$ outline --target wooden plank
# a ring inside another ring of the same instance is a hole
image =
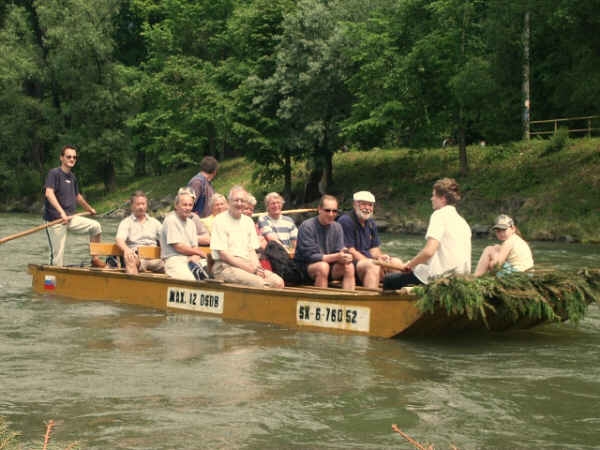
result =
[[[115,243],[101,242],[90,242],[90,256],[122,256],[122,251]]]
[[[147,259],[159,259],[161,256],[160,251],[160,247],[156,246],[139,246],[138,249],[138,254],[140,258]]]

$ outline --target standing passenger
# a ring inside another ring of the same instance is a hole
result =
[[[399,267],[404,272],[385,275],[383,286],[385,290],[399,289],[408,285],[425,284],[449,271],[453,271],[459,274],[469,274],[471,269],[471,230],[467,222],[458,213],[454,205],[460,200],[459,185],[454,179],[448,178],[439,179],[434,185],[431,200],[434,211],[431,216],[426,235],[427,242],[423,249],[411,260]]]
[[[188,185],[192,190],[195,197],[195,201],[193,207],[193,212],[197,214],[200,218],[207,217],[210,213],[210,201],[214,193],[214,192],[211,182],[217,174],[218,162],[213,156],[205,156],[200,163],[200,172],[190,179]]]
[[[79,190],[77,179],[72,170],[77,161],[77,149],[71,145],[67,145],[62,148],[60,157],[61,165],[49,171],[44,184],[45,192],[44,218],[47,222],[62,219],[61,223],[46,228],[50,251],[50,265],[62,266],[64,261],[64,251],[68,231],[78,234],[88,233],[90,242],[101,242],[101,226],[96,220],[74,215],[78,204],[95,216],[96,210],[89,205]],[[91,265],[95,267],[105,267],[105,263],[95,256],[91,260]]]

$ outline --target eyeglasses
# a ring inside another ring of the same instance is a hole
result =
[[[65,155],[64,158],[67,159],[72,160],[70,159],[74,160],[77,160],[77,156],[69,155]]]
[[[338,209],[325,209],[325,208],[322,210],[328,213],[332,213],[336,214],[338,213]]]

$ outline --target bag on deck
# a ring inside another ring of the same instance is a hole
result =
[[[285,248],[281,244],[276,241],[269,241],[264,251],[265,255],[271,263],[272,271],[281,277],[287,283],[301,283],[303,279],[302,271],[297,266],[294,260],[289,255]]]

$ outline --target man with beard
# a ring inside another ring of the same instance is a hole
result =
[[[377,226],[373,217],[375,198],[370,191],[358,191],[353,196],[353,211],[340,217],[338,221],[343,228],[345,244],[353,258],[357,277],[365,288],[378,288],[380,281],[383,277],[384,273],[383,267],[376,265],[375,261],[394,264],[402,264],[401,260],[382,253],[380,246],[380,241],[377,230]]]
[[[156,246],[160,238],[160,233],[161,225],[159,221],[147,214],[147,196],[143,191],[139,190],[132,195],[130,202],[131,215],[123,219],[120,223],[118,227],[115,239],[117,245],[123,252],[123,257],[127,273],[132,274],[136,274],[140,271],[148,271],[160,273],[164,273],[164,262],[160,259],[144,259],[139,257],[136,249],[140,246]]]

